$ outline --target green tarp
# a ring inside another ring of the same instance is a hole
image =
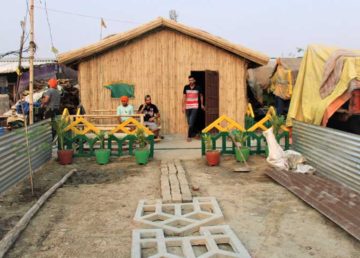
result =
[[[129,84],[125,83],[115,83],[103,86],[111,91],[111,97],[114,98],[119,98],[122,96],[134,97],[134,85]]]

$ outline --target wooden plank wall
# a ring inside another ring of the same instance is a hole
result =
[[[246,61],[228,52],[201,41],[168,29],[163,29],[149,34],[126,45],[112,50],[86,60],[79,64],[79,77],[81,100],[87,112],[100,109],[115,109],[120,103],[119,99],[111,99],[109,90],[102,86],[108,83],[120,81],[135,84],[135,98],[130,102],[137,107],[142,103],[145,95],[150,94],[155,104],[159,107],[162,118],[162,133],[186,133],[186,118],[181,112],[181,103],[183,86],[187,83],[190,71],[213,70],[219,72],[220,82],[220,115],[225,114],[243,124],[246,102]]]

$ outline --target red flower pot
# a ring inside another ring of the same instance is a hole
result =
[[[206,156],[207,162],[209,166],[217,166],[220,162],[220,152],[216,150],[212,151],[208,151],[206,152]]]
[[[58,162],[62,165],[64,165],[71,164],[73,159],[73,150],[59,150],[57,151],[58,157]]]

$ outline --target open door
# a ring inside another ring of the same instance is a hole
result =
[[[191,71],[191,75],[196,79],[196,84],[201,86],[204,96],[205,113],[199,106],[198,119],[197,117],[196,127],[199,134],[205,127],[206,127],[219,117],[219,76],[218,72],[214,71],[207,70],[205,71]]]
[[[219,117],[219,73],[216,71],[212,71],[206,70],[205,73],[205,85],[204,90],[205,94],[204,98],[205,106],[205,128]]]

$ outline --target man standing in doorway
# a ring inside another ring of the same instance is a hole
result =
[[[187,141],[189,141],[190,142],[192,138],[196,136],[196,130],[195,126],[197,118],[199,107],[199,106],[204,110],[205,108],[203,104],[204,103],[203,98],[203,93],[201,87],[198,85],[196,85],[196,81],[194,77],[190,75],[188,78],[189,80],[189,84],[184,86],[183,92],[182,109],[183,113],[185,113],[187,118],[188,128],[188,132]]]

